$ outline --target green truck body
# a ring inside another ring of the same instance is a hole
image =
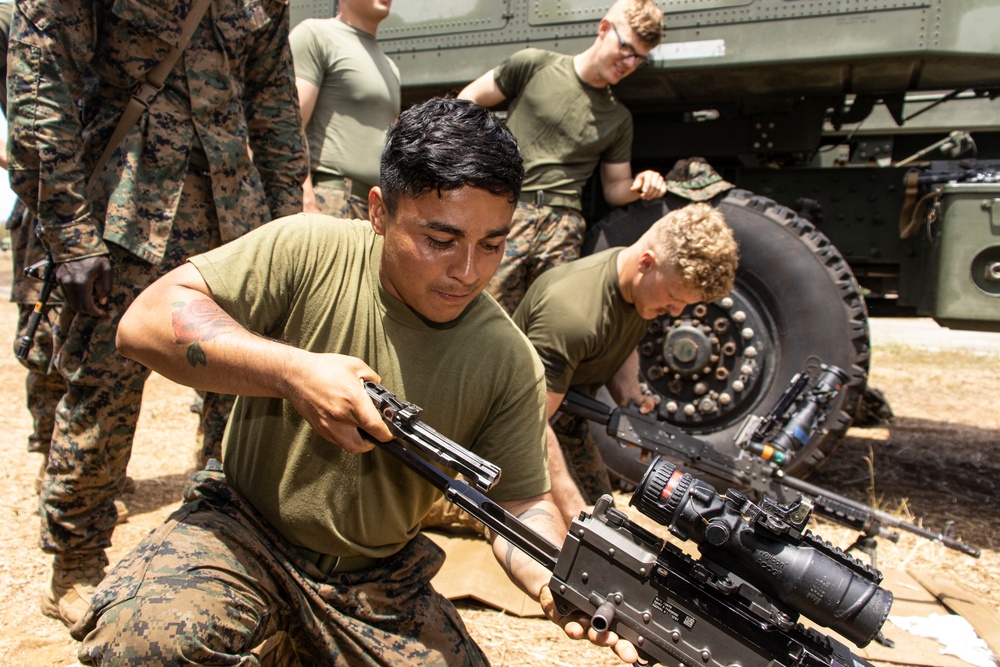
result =
[[[768,408],[792,373],[825,361],[846,368],[851,378],[840,419],[828,425],[830,437],[806,447],[797,463],[805,471],[818,464],[847,426],[865,389],[869,361],[867,314],[929,316],[948,327],[1000,331],[1000,103],[992,100],[1000,88],[1000,0],[657,0],[664,13],[665,39],[651,54],[651,62],[618,85],[614,92],[631,109],[635,123],[634,170],[650,168],[667,173],[678,159],[701,156],[738,189],[717,201],[738,228],[742,272],[729,304],[714,304],[676,320],[656,323],[642,346],[642,381],[662,398],[661,416],[727,446],[744,415]],[[611,0],[399,0],[379,29],[379,40],[402,74],[404,107],[435,94],[453,93],[518,50],[529,46],[571,54],[587,49]],[[592,237],[588,249],[629,242],[664,211],[682,202],[609,211],[593,181],[584,196]],[[334,15],[335,4],[293,1],[292,21]],[[699,368],[684,368],[676,351],[698,349]]]

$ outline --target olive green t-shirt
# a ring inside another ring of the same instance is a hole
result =
[[[545,420],[543,371],[528,342],[492,298],[482,293],[457,319],[445,324],[430,324],[384,289],[378,276],[382,241],[365,221],[342,221],[322,215],[300,214],[275,221],[235,241],[190,260],[201,273],[221,307],[249,330],[309,351],[345,354],[362,359],[379,374],[385,388],[423,408],[422,422],[502,468],[501,480],[488,495],[496,501],[528,498],[548,490],[544,434]],[[226,479],[293,543],[324,554],[384,557],[398,551],[418,530],[418,524],[440,492],[380,449],[353,455],[318,437],[288,402],[274,398],[238,397],[223,442]]]
[[[386,56],[373,36],[336,19],[308,19],[295,26],[289,36],[296,76],[315,84],[319,89],[314,109],[306,128],[311,172],[350,178],[371,186],[379,183],[379,161],[388,127],[401,110],[400,77],[395,63]]]
[[[514,321],[532,343],[544,366],[547,390],[561,394],[572,388],[594,397],[599,388],[609,381],[632,352],[647,330],[648,324],[622,296],[617,271],[617,258],[623,248],[610,248],[601,252],[548,270],[533,283],[513,315]]]
[[[579,209],[582,189],[598,163],[622,163],[630,161],[633,130],[631,114],[616,98],[609,87],[596,88],[583,82],[575,72],[572,56],[530,48],[516,52],[493,70],[495,81],[510,103],[507,122],[521,149],[526,173],[523,190],[527,192],[542,190],[563,195],[566,199],[556,203]]]

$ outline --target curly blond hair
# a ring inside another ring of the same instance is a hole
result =
[[[652,49],[660,43],[663,37],[663,13],[653,0],[617,0],[604,17],[613,22],[623,20],[632,30],[640,41],[648,48]]]
[[[640,244],[654,252],[664,268],[678,276],[687,288],[700,292],[705,303],[720,299],[732,290],[738,263],[738,247],[732,231],[721,212],[706,203],[692,203],[682,208],[671,211],[654,223],[640,238]]]

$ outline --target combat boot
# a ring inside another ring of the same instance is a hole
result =
[[[88,610],[96,587],[105,576],[108,560],[103,550],[81,554],[56,554],[53,564],[52,578],[49,589],[44,593],[41,605],[42,614],[63,622],[68,627],[73,626]]]

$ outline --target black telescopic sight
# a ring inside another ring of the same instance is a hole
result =
[[[733,489],[722,497],[708,484],[680,470],[672,463],[658,457],[649,467],[629,502],[643,514],[668,528],[677,537],[694,541],[705,558],[815,622],[832,629],[861,647],[866,646],[877,634],[887,617],[892,603],[892,593],[880,587],[881,574],[809,533],[802,534],[798,529],[805,521],[800,502],[782,506],[767,499],[758,506]]]

